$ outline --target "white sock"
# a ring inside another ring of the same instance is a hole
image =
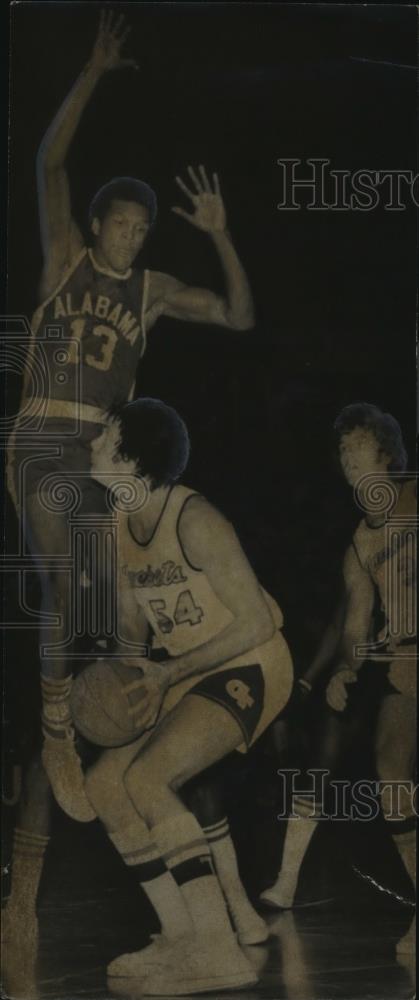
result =
[[[231,836],[227,817],[217,823],[204,828],[204,832],[210,847],[215,866],[216,872],[236,927],[238,931],[252,923],[263,925],[263,922],[250,903],[241,880],[238,866],[236,853]]]
[[[414,828],[397,834],[393,834],[393,840],[404,866],[414,885],[416,881],[416,829]]]
[[[312,801],[301,796],[293,800],[294,812],[298,814],[298,819],[292,818],[288,820],[282,857],[281,867],[275,887],[283,898],[283,904],[290,907],[294,901],[300,870],[310,842],[318,824],[318,819],[312,817],[313,809]]]
[[[234,937],[224,900],[218,880],[213,872],[209,847],[201,827],[193,815],[186,810],[157,825],[152,829],[151,834],[179,887],[189,912],[196,933],[207,937],[213,935],[224,936],[225,943],[234,942]]]
[[[140,818],[137,823],[132,824],[124,830],[111,833],[109,837],[120,854],[125,864],[132,869],[155,911],[160,922],[162,932],[170,941],[192,932],[192,925],[190,916],[179,888],[163,861],[158,850],[151,842],[149,832]]]
[[[16,910],[22,919],[34,916],[39,885],[43,869],[45,852],[49,842],[49,837],[16,827],[14,832],[12,860],[12,883],[8,906]]]

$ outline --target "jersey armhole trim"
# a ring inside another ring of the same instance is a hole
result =
[[[202,568],[194,566],[191,562],[186,553],[180,537],[179,528],[179,524],[181,516],[189,500],[201,494],[195,492],[186,497],[179,511],[176,523],[176,533],[179,545],[186,563],[196,572],[203,572]]]
[[[81,262],[88,254],[88,248],[84,246],[68,267],[64,269],[63,273],[57,285],[54,289],[36,308],[33,314],[31,325],[32,332],[37,333],[41,323],[44,310],[53,300],[58,294]]]
[[[360,557],[357,546],[356,545],[354,540],[353,538],[351,544],[356,555],[358,563],[363,571],[364,572],[366,571],[366,567],[363,564]]]
[[[142,358],[145,352],[147,345],[147,333],[145,323],[145,316],[147,309],[147,304],[149,295],[150,281],[150,273],[149,269],[145,269],[143,275],[143,288],[142,293],[141,314],[140,321],[142,337],[142,348],[140,357]]]

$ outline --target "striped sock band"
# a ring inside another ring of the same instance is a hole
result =
[[[225,837],[230,835],[229,821],[226,816],[222,820],[214,824],[203,827],[207,841],[211,846]]]
[[[178,815],[154,828],[153,833],[160,845],[165,863],[179,886],[205,875],[214,875],[209,845],[199,824],[191,813],[186,813]]]
[[[42,835],[16,827],[14,831],[13,842],[13,854],[19,854],[28,858],[33,857],[37,858],[44,855],[50,839],[49,836]]]

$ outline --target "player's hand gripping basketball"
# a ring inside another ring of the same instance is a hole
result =
[[[131,58],[121,58],[121,50],[131,29],[127,26],[123,15],[118,16],[111,11],[101,10],[98,34],[94,44],[90,61],[92,66],[101,73],[110,70],[128,67],[138,68],[136,61]]]
[[[218,174],[213,173],[213,189],[210,183],[204,166],[200,165],[197,172],[191,166],[187,168],[194,191],[179,177],[176,177],[176,183],[190,201],[193,207],[193,212],[188,212],[177,206],[172,208],[173,212],[181,216],[197,228],[205,232],[220,233],[225,232],[227,224],[225,208],[220,189]]]
[[[343,711],[346,707],[348,695],[347,689],[347,685],[357,681],[357,676],[356,672],[346,667],[337,672],[331,679],[326,690],[326,700],[329,706],[336,711]]]
[[[135,704],[128,709],[128,713],[132,719],[135,726],[146,730],[151,728],[156,724],[164,697],[169,685],[168,673],[163,664],[153,662],[144,658],[141,662],[141,677],[135,677],[135,668],[133,668],[133,681],[123,687],[123,692],[135,697]]]

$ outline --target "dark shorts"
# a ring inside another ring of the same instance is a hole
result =
[[[226,708],[238,723],[242,731],[246,745],[249,746],[261,717],[264,706],[265,685],[262,670],[259,664],[251,664],[247,666],[242,666],[238,669],[227,669],[219,673],[207,676],[190,689],[189,694],[199,695],[215,702]]]
[[[83,422],[81,435],[74,437],[69,436],[70,421],[66,418],[50,418],[44,421],[43,431],[33,443],[22,443],[10,439],[7,457],[7,483],[10,495],[19,514],[24,512],[26,498],[37,494],[40,486],[47,476],[56,476],[74,490],[75,504],[80,496],[76,513],[91,514],[100,514],[108,512],[106,501],[106,490],[90,477],[91,459],[91,442],[102,432],[102,424]],[[54,481],[50,480],[45,485],[51,489]]]

